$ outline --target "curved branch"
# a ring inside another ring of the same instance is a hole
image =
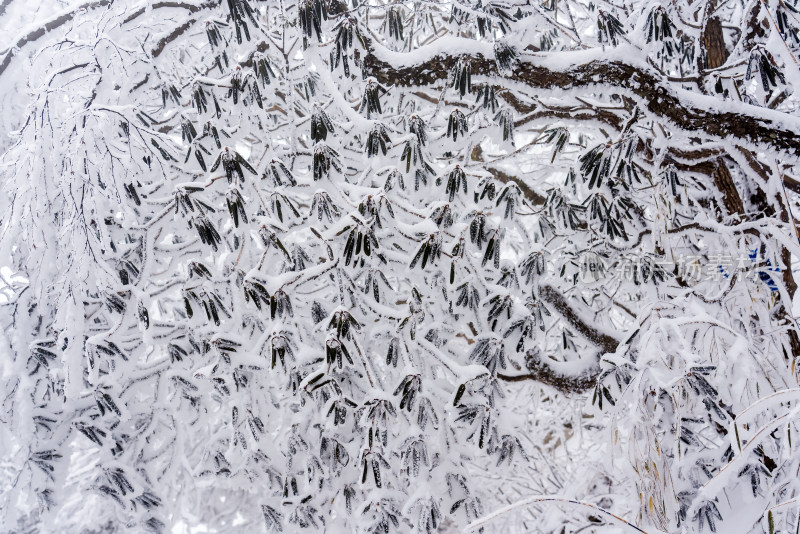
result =
[[[5,56],[0,64],[0,76],[6,70],[17,53],[19,49],[30,43],[39,39],[51,31],[71,21],[80,13],[85,10],[106,6],[110,4],[110,0],[91,0],[78,6],[73,9],[51,19],[47,22],[21,37],[6,51]]]
[[[441,39],[448,42],[431,45],[430,51],[419,50],[414,53],[397,53],[381,49],[379,58],[374,48],[367,53],[363,61],[364,71],[385,85],[408,86],[427,86],[448,78],[451,70],[458,60],[468,56],[473,75],[504,79],[514,84],[523,84],[532,89],[557,92],[564,91],[574,95],[582,90],[588,94],[605,87],[635,97],[642,108],[688,132],[697,132],[718,139],[734,138],[752,145],[800,156],[800,121],[785,114],[736,102],[736,111],[718,99],[677,88],[647,66],[630,64],[620,59],[606,59],[597,54],[587,62],[575,64],[575,60],[586,58],[586,52],[551,54],[558,57],[548,59],[538,56],[524,58],[508,73],[498,71],[490,47],[473,41]],[[472,54],[453,54],[447,50],[471,50]],[[622,52],[617,49],[616,57],[622,57]]]
[[[534,504],[543,503],[552,503],[569,504],[578,507],[591,509],[607,516],[637,532],[643,534],[648,534],[648,532],[615,514],[589,502],[579,501],[565,497],[556,495],[538,495],[528,497],[475,520],[464,529],[464,532],[469,532],[481,528],[494,519],[518,508]],[[652,533],[666,534],[661,531],[650,529]]]
[[[586,360],[592,360],[580,371],[576,373],[571,364],[560,362],[543,360],[538,350],[528,351],[526,363],[529,373],[521,375],[510,375],[498,374],[499,379],[509,382],[515,382],[532,380],[549,385],[564,393],[579,393],[587,390],[594,386],[601,370],[599,365],[602,354],[615,352],[620,341],[595,325],[589,324],[567,300],[561,292],[552,286],[544,285],[539,288],[539,296],[544,301],[584,338],[600,350]]]
[[[540,286],[539,293],[540,298],[547,303],[560,315],[585,339],[595,345],[605,353],[614,353],[619,345],[620,341],[607,332],[605,332],[596,326],[587,323],[567,300],[561,292],[552,286],[548,285]]]
[[[185,9],[190,13],[194,13],[199,11],[208,7],[212,7],[219,4],[219,0],[211,0],[202,4],[193,4],[188,2],[169,0],[152,3],[151,9],[168,8],[181,8]],[[124,19],[123,23],[128,23],[145,13],[146,9],[146,5],[133,12]]]
[[[531,380],[549,385],[562,393],[580,393],[588,390],[595,386],[597,378],[600,372],[600,353],[593,357],[593,361],[580,373],[568,372],[557,368],[565,362],[549,361],[543,360],[537,351],[528,351],[526,365],[529,373],[520,375],[512,375],[498,374],[498,379],[508,382],[519,382]]]
[[[157,57],[162,53],[167,45],[185,33],[189,28],[193,26],[196,21],[196,18],[191,18],[161,39],[159,41],[152,51],[152,56]]]
[[[205,9],[219,5],[219,0],[212,0],[199,4],[194,4],[185,2],[168,0],[154,3],[151,9],[166,8],[180,8],[186,10],[189,14],[193,14]],[[190,18],[164,37],[160,39],[152,51],[152,56],[157,57],[163,52],[167,45],[181,36],[185,33],[197,22],[197,18]],[[144,7],[135,11],[124,20],[125,24],[142,15],[145,11]]]
[[[111,4],[111,0],[89,0],[53,18],[19,38],[11,47],[5,51],[5,55],[0,63],[0,76],[9,67],[11,62],[21,48],[41,38],[50,32],[72,21],[76,16],[84,11],[107,6]],[[168,8],[184,8],[191,14],[219,4],[219,0],[210,0],[200,4],[178,1],[164,1],[152,3],[151,9]],[[123,24],[131,21],[145,13],[145,6],[138,9],[125,18]],[[169,41],[159,43],[161,50]],[[181,32],[168,39],[173,41]],[[4,3],[0,12],[6,7]]]

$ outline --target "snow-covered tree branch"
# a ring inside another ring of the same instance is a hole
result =
[[[797,0],[613,1],[58,0],[49,8],[8,0],[0,8],[7,48],[0,59],[3,139],[0,176],[0,531],[5,532],[488,532],[796,532],[798,520],[798,338],[793,267],[798,257],[800,18]]]

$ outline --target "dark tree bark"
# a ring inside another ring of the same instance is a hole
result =
[[[698,58],[700,71],[717,68],[725,64],[729,56],[729,53],[724,40],[724,35],[722,23],[719,17],[714,14],[717,8],[717,0],[709,0],[706,4],[700,39],[702,51]]]
[[[722,203],[727,215],[736,217],[736,219],[741,220],[745,212],[742,200],[736,185],[724,159],[721,157],[716,160],[712,174],[713,182],[722,197]]]
[[[613,91],[630,96],[638,105],[657,117],[670,122],[680,129],[717,139],[735,138],[743,144],[766,147],[800,157],[800,129],[782,124],[763,116],[748,113],[750,107],[742,104],[742,112],[720,111],[685,102],[677,93],[673,84],[652,70],[627,64],[620,61],[597,60],[562,70],[555,70],[524,60],[507,73],[499,72],[492,58],[477,55],[469,58],[473,76],[509,78],[532,89],[576,91],[584,88],[589,95],[603,87],[611,87]],[[462,56],[443,53],[414,65],[396,68],[369,52],[363,59],[364,71],[385,86],[429,86],[447,79],[452,68]]]

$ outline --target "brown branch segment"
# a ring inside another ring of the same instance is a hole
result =
[[[800,157],[799,132],[770,119],[739,112],[704,109],[685,102],[678,96],[669,82],[653,71],[616,60],[596,60],[564,70],[553,70],[530,61],[522,61],[509,73],[499,73],[494,60],[478,54],[470,58],[471,73],[478,75],[511,79],[532,89],[569,91],[573,95],[577,89],[586,89],[587,94],[598,91],[599,87],[610,87],[637,98],[640,106],[656,116],[667,120],[684,131],[701,133],[718,139],[733,138],[757,146],[768,147]],[[407,86],[428,86],[447,79],[452,68],[462,56],[443,53],[414,65],[396,68],[369,52],[363,59],[363,70],[384,85]]]
[[[717,160],[712,176],[715,187],[722,197],[722,203],[727,213],[724,215],[736,216],[739,220],[744,216],[745,212],[742,200],[732,176],[723,158],[719,157]]]
[[[729,55],[724,39],[724,35],[722,23],[719,17],[715,13],[717,9],[717,0],[707,0],[705,7],[700,40],[702,47],[701,53],[698,57],[699,69],[701,71],[718,68],[725,64]]]
[[[532,380],[549,385],[564,393],[577,393],[585,391],[593,387],[600,372],[600,357],[605,353],[615,353],[620,341],[585,321],[559,290],[549,285],[544,285],[539,288],[539,296],[545,302],[585,339],[597,347],[597,351],[591,357],[593,361],[580,373],[576,374],[563,372],[558,369],[559,362],[549,363],[542,358],[540,353],[536,350],[528,351],[526,363],[529,373],[520,375],[511,375],[499,374],[498,378],[504,381],[513,382]]]
[[[584,321],[560,291],[549,285],[540,286],[539,293],[540,298],[548,304],[560,315],[583,337],[595,345],[605,353],[611,353],[615,352],[620,342],[619,340],[589,324]]]
[[[589,366],[581,373],[576,375],[559,372],[554,366],[542,360],[540,353],[533,351],[528,351],[526,364],[529,372],[528,374],[512,375],[498,374],[498,379],[508,382],[521,382],[531,380],[549,385],[563,393],[581,393],[595,386],[600,371],[599,362],[600,354],[598,353],[593,364]]]

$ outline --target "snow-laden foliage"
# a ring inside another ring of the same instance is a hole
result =
[[[797,103],[800,14],[792,0],[676,2],[498,1],[180,0],[176,1],[88,0],[23,28],[0,62],[8,124],[19,125],[2,160],[0,208],[0,399],[0,529],[4,532],[293,532],[442,532],[468,528],[505,532],[794,532],[798,527],[798,337],[792,311],[792,255],[800,253],[794,219],[800,127]],[[3,76],[27,70],[27,95],[12,91]]]

